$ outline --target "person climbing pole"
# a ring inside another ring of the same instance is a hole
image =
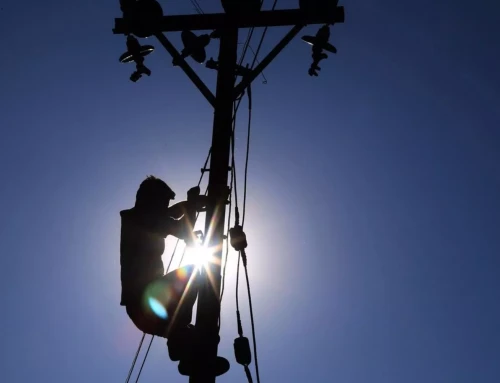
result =
[[[165,247],[165,238],[170,235],[185,241],[188,246],[193,245],[197,237],[193,231],[197,213],[206,210],[208,198],[200,193],[200,187],[191,188],[187,193],[187,200],[169,207],[170,201],[175,198],[175,192],[162,180],[150,175],[141,184],[137,192],[135,207],[120,212],[122,222],[121,231],[120,256],[122,293],[120,305],[125,306],[128,315],[137,328],[146,333],[168,339],[167,343],[170,359],[174,361],[180,361],[178,368],[182,375],[191,376],[195,370],[195,360],[194,353],[200,340],[196,335],[196,328],[191,324],[193,307],[199,290],[199,275],[194,265],[184,266],[165,275],[162,257]],[[214,375],[220,376],[229,370],[229,363],[225,358],[217,357],[216,363],[212,366]]]
[[[190,324],[193,306],[198,292],[194,266],[187,266],[164,275],[164,266],[161,258],[165,248],[165,239],[169,234],[190,244],[194,239],[193,228],[197,213],[206,209],[207,197],[200,194],[200,187],[189,189],[186,200],[169,207],[170,201],[175,198],[175,194],[165,182],[153,176],[149,176],[141,184],[137,192],[135,206],[130,209],[121,211],[121,232],[120,255],[122,292],[120,305],[125,307],[128,315],[137,328],[146,333],[165,338],[177,338],[181,337],[184,341],[193,328]],[[172,355],[175,359],[180,360],[181,355]],[[174,347],[173,354],[180,354]]]

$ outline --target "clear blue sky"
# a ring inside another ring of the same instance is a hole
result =
[[[253,286],[262,382],[413,383],[496,383],[500,381],[500,54],[498,31],[500,6],[493,0],[470,2],[445,1],[345,0],[347,24],[334,26],[331,37],[340,52],[323,63],[320,78],[310,78],[307,73],[311,60],[309,47],[296,39],[265,73],[270,83],[254,85],[254,115],[247,224],[249,267]],[[154,75],[133,85],[128,79],[133,67],[117,63],[125,48],[124,36],[112,35],[113,17],[119,17],[118,1],[3,1],[0,13],[0,175],[0,268],[1,272],[0,363],[3,382],[123,382],[141,336],[119,305],[119,211],[132,206],[137,186],[148,173],[163,177],[182,198],[189,187],[195,186],[211,140],[212,109],[179,68],[172,67],[169,55],[160,46],[146,61]],[[220,352],[232,362],[232,369],[219,382],[246,382],[242,368],[235,364],[231,346],[237,334],[234,310],[235,253],[231,253],[227,293],[224,300]],[[155,340],[141,382],[186,382],[169,359],[164,341]],[[195,13],[189,1],[163,1],[164,10],[170,14]],[[245,146],[245,102],[241,113],[237,145],[240,170]],[[277,29],[270,32],[263,49],[268,52],[287,30]],[[206,13],[221,9],[217,0],[198,0]],[[214,85],[214,72],[193,64],[210,86]],[[251,335],[244,289],[242,303],[246,334]],[[297,6],[298,1],[279,1],[281,7]],[[318,27],[310,26],[304,32],[313,35]],[[216,56],[216,44],[209,47],[209,55]],[[178,34],[171,37],[180,49]]]

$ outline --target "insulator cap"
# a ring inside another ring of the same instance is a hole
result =
[[[235,339],[234,343],[234,347],[235,355],[237,363],[242,364],[240,365],[246,366],[250,365],[252,359],[251,355],[250,344],[248,338],[244,337],[240,337]]]
[[[241,251],[245,249],[248,245],[247,242],[246,235],[243,231],[243,229],[240,225],[236,225],[234,228],[230,229],[231,245],[236,251]]]

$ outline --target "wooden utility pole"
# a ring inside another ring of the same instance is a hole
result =
[[[244,92],[246,88],[272,61],[293,38],[308,24],[327,24],[342,23],[344,19],[344,8],[337,6],[337,1],[318,0],[317,11],[295,9],[236,14],[216,14],[165,16],[158,9],[159,5],[153,0],[142,0],[135,3],[134,11],[124,12],[124,17],[115,19],[114,34],[133,34],[139,37],[155,36],[171,55],[214,108],[214,118],[211,157],[209,173],[208,195],[210,202],[206,214],[206,234],[210,246],[216,249],[215,254],[218,262],[210,265],[201,275],[202,287],[199,294],[195,328],[200,336],[196,353],[195,371],[190,377],[189,383],[215,383],[219,328],[221,271],[222,247],[225,232],[224,221],[229,188],[228,181],[234,100]],[[217,31],[220,42],[218,73],[216,95],[209,90],[166,37],[164,32],[187,31],[201,30]],[[236,72],[238,33],[239,28],[282,26],[294,26],[283,39],[253,71],[236,85]],[[313,4],[316,0],[307,0]]]

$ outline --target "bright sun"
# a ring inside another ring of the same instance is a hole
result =
[[[186,252],[184,258],[183,265],[195,264],[198,269],[204,267],[208,265],[208,263],[214,262],[215,258],[213,254],[213,249],[201,245],[196,247],[187,247]]]

